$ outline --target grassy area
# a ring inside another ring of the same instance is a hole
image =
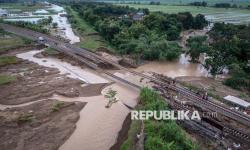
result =
[[[24,46],[26,43],[27,45],[29,41],[27,39],[23,39],[23,38],[17,36],[11,35],[1,36],[0,34],[0,52],[6,51],[7,50],[12,49],[22,46]]]
[[[181,6],[163,5],[156,5],[138,4],[117,4],[119,5],[132,7],[137,8],[147,8],[151,11],[161,11],[167,13],[173,13],[186,12],[190,12],[195,15],[200,13],[203,14],[211,14],[232,13],[230,12],[237,13],[250,14],[250,10],[242,9],[232,8],[224,9],[226,8],[221,8],[205,7],[187,6]]]
[[[60,54],[60,52],[54,49],[49,47],[50,48],[46,48],[44,52],[49,55],[56,55]]]
[[[186,133],[181,127],[177,125],[175,121],[171,120],[155,120],[151,118],[152,119],[146,120],[144,122],[144,131],[146,135],[147,136],[145,140],[144,147],[147,150],[165,149],[166,150],[199,150],[198,145],[197,145],[190,139],[188,137]],[[141,91],[140,95],[140,99],[141,101],[139,107],[138,105],[138,110],[155,110],[153,111],[169,110],[165,101],[160,95],[153,91],[147,88],[143,88]],[[136,133],[138,133],[139,124],[137,123],[133,119],[131,127],[129,131],[128,138],[123,144],[122,146],[122,150],[133,150],[134,143],[133,139],[135,139]],[[132,144],[132,146],[130,145],[128,144]]]
[[[141,127],[141,121],[132,121],[128,134],[128,139],[122,144],[121,149],[122,150],[133,150],[135,146],[136,142],[137,134],[140,133]]]
[[[175,5],[181,5],[188,4],[192,2],[195,2],[200,1],[200,2],[204,1],[208,3],[208,5],[214,5],[216,3],[229,3],[234,4],[234,3],[238,5],[244,6],[250,3],[245,1],[247,0],[240,0],[234,1],[232,0],[157,0],[158,3],[158,1],[162,4]],[[151,2],[153,0],[126,0],[122,1],[110,0],[98,0],[101,1],[115,3],[142,3],[140,4],[144,3],[148,3],[147,4]]]
[[[10,83],[15,81],[16,79],[16,77],[7,75],[1,75],[0,73],[0,85],[2,85]]]
[[[29,5],[21,3],[1,3],[0,8],[9,9],[15,10],[26,11],[34,11],[38,9],[44,9],[45,7],[45,5],[40,3],[38,3],[34,5]]]
[[[73,29],[77,32],[81,39],[80,46],[82,48],[86,48],[95,51],[96,49],[100,47],[104,47],[110,50],[112,50],[112,49],[102,37],[98,35],[98,34],[92,26],[90,25],[78,15],[78,13],[69,7],[66,7],[66,9],[69,15],[69,19],[72,25]]]
[[[3,66],[11,64],[16,64],[17,62],[17,60],[15,56],[0,56],[0,66]]]

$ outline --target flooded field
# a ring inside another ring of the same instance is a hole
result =
[[[163,5],[155,5],[137,4],[119,4],[117,5],[127,6],[127,5],[131,7],[138,8],[147,8],[151,11],[161,11],[170,14],[175,14],[181,12],[189,12],[193,14],[194,15],[201,14],[205,15],[208,20],[212,22],[221,22],[237,24],[249,24],[250,22],[250,12],[248,9],[232,8],[225,8],[205,7],[187,6],[183,6]]]
[[[236,24],[249,24],[250,22],[250,12],[247,14],[241,13],[229,12],[226,12],[222,13],[208,14],[205,16],[208,21],[213,22],[222,22]]]
[[[53,20],[52,21],[53,23],[57,23],[58,27],[58,28],[55,32],[51,32],[51,33],[62,37],[66,39],[68,39],[71,44],[75,43],[80,42],[80,38],[74,34],[73,29],[72,31],[71,25],[68,21],[67,16],[66,18],[67,13],[65,11],[63,7],[54,4],[50,4],[52,5],[46,7],[43,9],[38,9],[32,12],[24,12],[22,13],[20,12],[16,14],[11,14],[5,19],[3,20],[8,21],[15,21],[13,22],[21,21],[28,22],[36,24],[37,23],[43,19],[47,19],[49,16],[52,17]],[[49,3],[45,3],[48,5],[49,5]],[[10,10],[12,9],[10,8],[9,8]],[[53,13],[50,12],[52,11]]]
[[[200,64],[194,63],[190,63],[188,60],[190,59],[184,55],[186,54],[181,54],[180,59],[175,61],[169,62],[159,62],[157,61],[149,62],[137,68],[136,71],[143,72],[154,72],[166,75],[173,78],[183,76],[207,76],[208,74],[207,70]]]

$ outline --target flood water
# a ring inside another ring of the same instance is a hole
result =
[[[180,58],[178,60],[169,62],[163,62],[155,61],[149,62],[137,68],[136,71],[143,72],[154,72],[166,75],[173,78],[183,76],[206,76],[208,75],[208,71],[200,64],[196,63],[193,63],[189,62],[189,57],[184,54],[181,54]]]
[[[61,13],[56,14],[58,15],[53,15],[52,18],[53,18],[53,22],[56,22],[58,25],[58,30],[59,28],[58,34],[62,37],[66,39],[69,39],[71,44],[73,44],[79,42],[80,42],[80,38],[74,34],[73,30],[70,23],[68,21],[67,17],[61,17],[60,15]],[[65,11],[64,14],[66,13]]]
[[[39,9],[33,12],[29,12],[29,15],[24,17],[19,14],[12,14],[7,18],[3,20],[7,21],[11,21],[15,22],[20,21],[28,22],[36,24],[41,20],[49,17],[50,16],[51,16],[53,20],[52,21],[53,23],[57,23],[58,25],[58,29],[56,30],[56,34],[66,39],[68,39],[71,44],[73,44],[79,42],[80,42],[80,38],[76,35],[74,33],[70,23],[69,22],[66,16],[67,14],[64,9],[63,7],[54,4],[50,4],[52,5],[47,7],[49,8]],[[46,10],[52,10],[55,12],[52,14],[48,14],[48,11]],[[49,4],[48,2],[47,4]],[[39,14],[36,14],[37,13]]]
[[[28,52],[17,54],[17,57],[34,62],[39,64],[40,65],[48,67],[55,68],[59,69],[60,73],[65,74],[70,77],[72,78],[81,80],[85,82],[86,83],[93,83],[91,84],[98,83],[108,83],[109,81],[99,76],[87,69],[82,69],[82,68],[77,66],[73,66],[70,64],[66,62],[62,62],[61,60],[54,58],[38,58],[34,57],[34,55],[43,51],[40,50],[34,50]]]
[[[76,128],[74,132],[69,138],[58,150],[67,150],[71,149],[78,150],[109,150],[111,146],[115,144],[119,132],[126,117],[130,111],[123,103],[129,104],[133,107],[136,105],[138,96],[139,95],[139,91],[129,87],[124,86],[118,83],[113,84],[107,87],[102,91],[102,95],[98,96],[89,97],[67,98],[60,96],[56,96],[53,98],[63,101],[76,101],[87,102],[86,106],[81,110],[80,114],[80,118],[76,125]],[[108,101],[104,96],[109,87],[118,92],[117,96],[118,102],[113,104],[110,108],[104,108]]]

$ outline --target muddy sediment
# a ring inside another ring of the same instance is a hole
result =
[[[79,111],[84,107],[85,103],[79,102],[60,102],[56,100],[47,100],[39,102],[23,107],[13,108],[0,111],[0,133],[1,135],[0,140],[0,144],[1,150],[9,150],[13,149],[20,150],[41,150],[48,149],[46,150],[58,149],[58,147],[66,141],[73,132],[76,126],[75,124],[79,118]]]
[[[17,79],[16,81],[10,84],[2,85],[0,93],[0,104],[11,105],[26,103],[28,102],[51,97],[53,94],[58,93],[66,96],[73,97],[81,95],[84,91],[81,91],[83,82],[79,80],[71,79],[65,75],[59,74],[59,70],[57,69],[40,66],[37,64],[24,60],[18,59],[19,64],[9,65],[0,68],[0,71],[5,74],[11,75],[16,77]]]
[[[41,49],[45,47],[46,46],[42,45],[30,44],[31,45],[20,46],[13,49],[6,50],[4,51],[0,51],[0,55],[3,55],[7,53],[9,54],[7,55],[14,54],[27,51],[33,49]]]
[[[250,98],[249,96],[250,92],[248,91],[244,91],[244,92],[233,89],[232,88],[225,85],[223,83],[224,80],[219,79],[219,80],[212,78],[202,77],[184,76],[182,77],[177,77],[176,80],[180,82],[183,82],[192,86],[196,87],[200,89],[206,89],[214,95],[216,95],[222,98],[228,95],[230,95],[234,96],[239,97],[249,102],[250,102]],[[243,94],[244,93],[246,94]]]

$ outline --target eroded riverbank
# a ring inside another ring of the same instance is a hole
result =
[[[16,109],[14,108],[22,109],[28,107],[34,108],[33,106],[39,107],[38,104],[50,101],[58,100],[66,104],[70,103],[81,104],[85,104],[84,108],[79,110],[79,119],[76,123],[76,129],[73,121],[72,124],[74,131],[70,128],[71,132],[67,132],[67,138],[62,138],[65,143],[59,149],[87,149],[89,150],[108,149],[115,144],[120,130],[121,130],[123,123],[130,111],[124,104],[133,107],[137,104],[137,98],[140,91],[118,82],[112,83],[112,80],[85,68],[74,66],[57,58],[47,57],[39,58],[33,56],[41,51],[34,50],[16,55],[21,62],[25,62],[17,65],[6,66],[7,71],[8,70],[14,71],[25,79],[23,82],[27,87],[22,90],[25,94],[29,90],[30,96],[35,93],[34,90],[49,90],[50,92],[46,98],[33,96],[32,100],[27,101],[26,95],[22,96],[25,101],[11,101],[12,103],[6,103],[5,99],[1,99],[3,109],[1,113],[10,109]],[[117,96],[118,102],[113,104],[111,108],[105,108],[108,101],[105,97],[105,95],[109,89],[117,91]],[[68,88],[68,90],[61,92],[57,92],[56,89],[52,89],[48,88],[48,83],[54,85],[54,82],[62,81],[68,80],[75,84],[71,87],[72,84],[65,82],[66,85],[62,84],[60,87]],[[18,86],[22,80],[16,82],[5,86],[4,85],[5,92],[10,87],[14,88],[23,86]],[[46,74],[50,73],[53,70],[56,74],[56,76]],[[20,90],[13,90],[12,92],[17,92]],[[30,65],[33,69],[28,69]],[[38,71],[34,68],[39,68],[39,73]],[[32,82],[32,86],[30,86],[29,82]],[[38,142],[42,142],[38,138]],[[34,80],[36,76],[37,80]],[[52,78],[49,80],[46,78]],[[26,148],[30,150],[30,147]],[[49,100],[46,99],[48,96]],[[27,125],[30,126],[29,122]],[[59,137],[60,141],[61,137]]]

